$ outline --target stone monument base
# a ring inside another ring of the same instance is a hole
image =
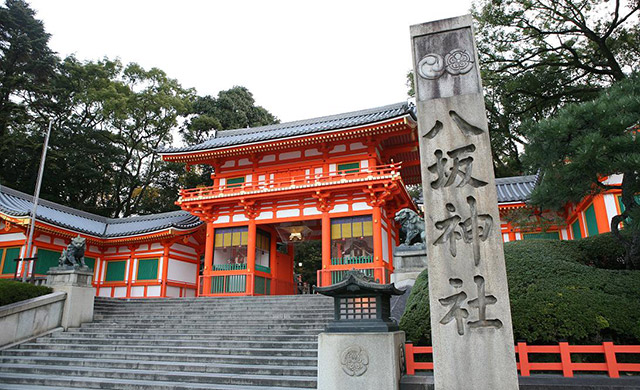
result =
[[[93,272],[88,268],[56,267],[50,269],[47,273],[47,285],[53,288],[55,292],[64,292],[67,294],[64,306],[61,326],[66,330],[71,327],[78,327],[83,323],[93,321],[93,315],[95,291],[92,285]]]
[[[318,340],[318,390],[338,390],[373,389],[398,390],[401,376],[401,367],[404,363],[404,353],[405,333],[401,331],[382,333],[320,333]]]
[[[422,246],[414,248],[410,246],[404,247],[400,246],[394,250],[394,272],[391,276],[391,282],[394,283],[397,288],[403,288],[408,286],[412,287],[420,273],[427,268],[427,260],[426,249]]]

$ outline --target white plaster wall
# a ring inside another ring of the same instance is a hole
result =
[[[323,154],[317,150],[319,149],[314,148],[313,149],[309,149],[305,150],[305,157],[321,156]]]
[[[353,211],[368,210],[372,210],[372,207],[370,206],[365,202],[356,202],[352,204],[352,209]]]
[[[618,214],[618,210],[616,206],[616,197],[612,194],[605,194],[604,197],[604,201],[607,214],[607,219],[610,223],[613,217],[614,217]]]
[[[623,175],[621,174],[615,174],[608,177],[607,180],[603,181],[604,184],[611,185],[616,184],[620,184],[622,183]]]
[[[115,247],[110,247],[103,253],[108,254],[115,254],[117,250]]]
[[[251,163],[249,159],[245,158],[239,160],[238,165],[241,166],[251,165]]]
[[[369,161],[367,160],[361,160],[360,163],[361,168],[365,168],[369,167]]]
[[[163,248],[163,246],[161,244],[157,243],[152,243],[150,249],[155,250],[153,249],[158,249],[162,250]]]
[[[301,157],[301,152],[299,151],[295,151],[293,152],[287,152],[279,154],[279,159],[282,160],[292,159]]]
[[[101,286],[98,296],[103,297],[111,297],[111,294],[112,288],[102,288]]]
[[[126,292],[127,288],[125,287],[115,287],[114,290],[114,297],[126,297]]]
[[[349,211],[349,207],[348,204],[337,204],[339,205],[335,205],[334,207],[330,212],[330,213],[334,213],[345,212]]]
[[[278,210],[276,213],[276,217],[280,218],[291,217],[295,217],[300,216],[300,210],[298,209],[291,209],[287,210]]]
[[[271,211],[263,211],[265,212],[261,212],[259,216],[256,217],[256,220],[266,219],[270,219],[273,218],[273,212]]]
[[[51,237],[47,235],[40,235],[35,238],[35,241],[43,242],[47,243],[51,243]],[[20,233],[15,233],[13,234],[18,234],[22,236],[23,238],[27,238],[26,237],[24,234]]]
[[[144,295],[144,286],[133,286],[131,289],[131,297],[143,297]]]
[[[389,257],[388,253],[389,249],[388,240],[388,233],[386,229],[382,229],[382,256],[384,261],[388,263],[389,261],[388,257]]]
[[[248,220],[244,214],[235,214],[233,217],[233,221],[236,222],[248,221]]]
[[[332,172],[336,172],[337,168],[337,165],[335,164],[330,164],[329,167],[329,171]]]
[[[124,246],[120,246],[118,249],[118,252],[121,253],[129,253],[130,251],[128,247]]]
[[[131,273],[131,277],[132,281],[136,281],[137,279],[137,273],[138,263],[138,259],[134,260],[136,261],[133,261],[133,272]],[[128,273],[126,273],[125,276],[125,280],[127,279]],[[131,259],[128,263],[131,263],[132,261]]]
[[[569,240],[569,236],[568,229],[565,228],[560,230],[561,235],[561,239],[564,240]]]
[[[18,240],[24,240],[25,236],[21,233],[11,233],[7,234],[0,234],[0,242],[4,242]]]
[[[303,215],[320,215],[323,213],[320,211],[315,207],[307,207],[303,209]]]
[[[222,215],[224,216],[220,216],[214,223],[215,224],[219,224],[228,223],[230,221],[230,217],[227,215]]]
[[[508,233],[504,233],[502,234],[503,240],[503,242],[509,242],[509,235]]]
[[[247,183],[251,183],[253,179],[253,175],[249,174],[245,176],[245,182]]]
[[[342,144],[341,145],[337,145],[329,152],[332,153],[337,153],[346,151],[346,145]]]
[[[197,253],[195,249],[191,247],[176,243],[174,243],[171,247],[171,249],[173,249],[188,253],[194,254],[195,255]]]
[[[515,235],[515,239],[518,240],[522,240],[522,236],[520,232],[516,232]]]
[[[167,286],[167,290],[166,293],[167,297],[179,297],[180,295],[180,288],[172,286]]]
[[[363,143],[359,142],[355,142],[357,143],[351,143],[350,146],[350,150],[356,150],[365,149],[366,147]]]
[[[157,285],[159,286],[148,286],[147,291],[147,296],[160,296],[161,290],[161,286]]]
[[[225,168],[234,167],[235,165],[235,160],[227,160],[221,167],[221,168]]]
[[[67,245],[65,241],[65,240],[59,238],[55,238],[53,242],[56,245],[58,245],[66,247]]]
[[[196,296],[195,291],[195,289],[185,289],[185,296],[188,297],[194,297]]]
[[[262,163],[267,162],[272,162],[276,160],[276,158],[275,154],[270,154],[272,155],[266,155],[258,162]]]
[[[185,282],[192,283],[196,284],[196,278],[197,264],[185,262],[174,259],[170,259],[169,261],[167,279],[172,280]]]

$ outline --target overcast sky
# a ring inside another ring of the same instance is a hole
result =
[[[187,87],[194,87],[200,95],[214,95],[235,85],[245,86],[252,92],[257,102],[284,122],[379,106],[406,100],[405,74],[411,67],[409,32],[410,25],[469,13],[471,0],[373,1],[272,1],[200,1],[118,0],[98,1],[76,0],[28,0],[52,37],[49,46],[61,56],[73,54],[81,60],[95,60],[105,57],[120,58],[123,63],[136,62],[146,68],[158,67]]]

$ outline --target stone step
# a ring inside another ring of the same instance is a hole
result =
[[[191,325],[168,324],[130,324],[126,325],[117,323],[103,322],[81,324],[81,328],[70,328],[70,330],[93,331],[97,330],[131,332],[135,333],[140,332],[150,332],[161,331],[187,333],[208,333],[224,331],[231,333],[257,333],[260,331],[268,331],[273,334],[317,334],[321,332],[325,329],[322,325],[313,327],[305,324],[290,325],[292,324],[282,324],[263,326],[249,326],[245,325],[240,328],[232,328],[225,324],[217,324],[215,323]]]
[[[261,321],[282,320],[320,320],[326,318],[328,314],[317,313],[309,314],[297,314],[273,312],[275,313],[261,315],[253,313],[249,311],[244,311],[237,314],[221,314],[213,312],[209,314],[205,313],[190,314],[176,314],[166,313],[144,314],[135,312],[120,314],[94,314],[94,321],[100,321],[101,319],[122,320],[139,318],[143,315],[145,319],[151,319],[158,320],[169,319],[179,317],[183,317],[195,320],[219,321],[223,322],[228,319]]]
[[[53,357],[29,356],[0,356],[0,364],[32,365],[62,365],[70,368],[79,369],[83,367],[114,369],[191,372],[208,373],[230,373],[256,375],[305,376],[317,376],[317,367],[287,365],[254,365],[241,363],[197,362],[174,362],[147,360],[127,360],[103,358],[99,359],[91,358],[65,358],[58,356]]]
[[[35,356],[86,359],[97,358],[128,360],[146,360],[180,362],[194,362],[201,363],[205,362],[239,364],[281,365],[312,366],[316,368],[318,359],[314,356],[275,356],[269,355],[265,356],[251,355],[222,355],[195,353],[187,353],[175,354],[129,351],[110,351],[82,350],[40,349],[32,349],[20,348],[18,349],[11,349],[0,352],[0,356]]]
[[[168,345],[136,345],[124,344],[120,345],[106,344],[72,344],[50,343],[39,339],[34,343],[29,343],[21,344],[19,348],[48,350],[46,349],[70,350],[93,351],[118,351],[141,352],[173,354],[192,353],[190,354],[236,355],[259,356],[276,356],[299,357],[317,357],[317,349],[279,348],[268,348],[226,347],[180,346]]]
[[[276,341],[258,341],[212,340],[192,340],[170,339],[158,339],[153,341],[130,338],[105,338],[101,339],[97,338],[80,339],[71,337],[66,337],[62,332],[60,337],[45,337],[37,339],[35,343],[60,344],[98,344],[121,345],[145,345],[152,344],[156,346],[196,346],[205,344],[210,347],[245,348],[298,349],[313,349],[317,348],[317,342]]]
[[[267,319],[245,318],[241,319],[234,317],[224,319],[220,318],[212,319],[212,317],[199,317],[189,318],[177,316],[173,317],[169,316],[165,316],[143,317],[139,316],[117,317],[106,317],[98,315],[94,316],[94,322],[140,323],[164,323],[187,324],[193,323],[196,324],[236,324],[266,325],[293,324],[327,324],[331,318],[326,317],[322,318],[307,319],[301,318],[287,318],[285,317],[276,319],[274,318]]]
[[[160,371],[136,369],[116,369],[85,367],[72,367],[61,365],[40,365],[36,366],[25,364],[1,364],[0,372],[7,373],[21,373],[26,376],[37,375],[44,375],[53,376],[57,375],[115,379],[131,381],[132,380],[174,382],[206,384],[227,384],[238,385],[294,387],[309,388],[314,388],[316,384],[316,376],[279,376],[248,374],[213,373],[170,371]],[[50,382],[47,385],[58,385]]]
[[[155,381],[151,382],[144,380],[128,380],[105,378],[96,378],[80,376],[62,375],[38,375],[34,374],[26,375],[22,373],[6,373],[0,372],[0,388],[13,389],[49,389],[53,390],[74,388],[97,389],[140,390],[188,390],[197,389],[220,390],[300,390],[304,388],[298,387],[252,386],[244,384],[243,385],[215,384],[201,384],[170,381]],[[13,385],[14,387],[5,387],[5,384]],[[21,385],[25,387],[15,387],[15,386]]]
[[[51,335],[52,338],[72,338],[95,339],[125,339],[148,340],[197,340],[201,342],[206,342],[218,340],[239,341],[259,341],[263,342],[270,341],[295,341],[312,343],[317,341],[317,335],[275,335],[271,333],[259,334],[236,334],[214,333],[199,333],[193,334],[157,332],[159,333],[122,332],[86,331],[57,332]]]

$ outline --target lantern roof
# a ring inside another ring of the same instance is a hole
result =
[[[357,270],[353,269],[346,273],[342,281],[332,285],[324,287],[315,287],[315,291],[323,295],[331,296],[335,297],[340,296],[355,295],[367,295],[368,292],[372,295],[403,295],[406,291],[397,289],[393,283],[387,284],[379,284],[372,278]]]

